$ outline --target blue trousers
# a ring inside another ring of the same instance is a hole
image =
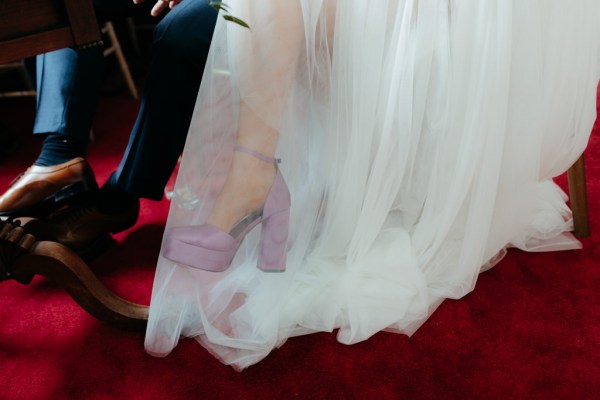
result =
[[[166,184],[183,149],[209,49],[217,15],[214,9],[208,5],[209,0],[184,0],[166,15],[155,28],[152,46],[152,58],[142,94],[141,105],[128,145],[118,168],[106,184],[138,197],[160,200]],[[37,111],[33,134],[57,133],[71,136],[81,143],[87,141],[96,105],[98,90],[103,77],[104,57],[100,48],[81,51],[65,49],[37,56]],[[116,17],[131,16],[142,12],[148,13],[155,0],[146,0],[143,7],[134,5],[131,0],[94,0],[95,11],[100,22]]]

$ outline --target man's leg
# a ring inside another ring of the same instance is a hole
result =
[[[86,255],[93,254],[100,250],[95,246],[109,233],[115,233],[128,228],[137,222],[140,197],[158,200],[162,198],[165,185],[183,149],[209,49],[217,14],[208,4],[208,0],[185,0],[177,6],[160,22],[155,31],[153,46],[153,55],[143,93],[141,107],[125,153],[119,167],[93,200],[78,209],[68,210],[49,219],[50,234],[38,233],[38,237],[56,240]]]
[[[103,48],[98,47],[79,51],[67,48],[37,56],[37,110],[33,133],[44,137],[44,144],[40,155],[34,164],[41,166],[50,166],[65,162],[77,157],[84,157],[87,149],[89,133],[96,107],[98,91],[103,78],[104,66]],[[149,12],[150,3],[138,7],[130,0],[93,0],[94,8],[100,27],[107,20]]]
[[[44,54],[37,57],[37,110],[33,133],[45,137],[44,144],[35,165],[44,166],[50,166],[59,164],[77,157],[84,157],[86,153],[88,138],[95,110],[98,90],[103,76],[104,64],[103,49],[99,47],[80,51],[72,49],[64,49]]]
[[[157,200],[162,198],[165,186],[183,149],[193,112],[217,16],[215,10],[208,5],[209,0],[185,0],[174,8],[157,26],[154,35],[153,49],[154,53],[144,88],[140,110],[130,137],[129,143],[118,169],[106,184],[112,188],[119,189],[133,196]]]

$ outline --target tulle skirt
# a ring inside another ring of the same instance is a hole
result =
[[[257,362],[291,336],[338,329],[338,341],[351,345],[385,329],[411,335],[445,298],[458,299],[473,290],[479,272],[496,264],[511,245],[531,252],[579,248],[579,244],[571,235],[572,221],[565,196],[551,179],[566,170],[584,150],[595,118],[597,84],[600,77],[600,2],[596,0],[379,0],[375,2],[362,0],[229,0],[231,13],[250,24],[251,31],[221,19],[217,25],[177,181],[167,227],[203,224],[227,175],[236,139],[241,101],[281,135],[276,154],[293,198],[286,273],[267,274],[255,268],[260,227],[246,237],[228,270],[220,273],[203,271],[160,258],[154,283],[145,346],[150,355],[166,356],[182,337],[193,337],[223,362],[239,370]]]

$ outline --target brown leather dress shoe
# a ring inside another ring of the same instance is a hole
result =
[[[32,166],[12,183],[10,188],[0,197],[0,216],[35,216],[39,217],[47,215],[63,206],[72,202],[83,194],[93,191],[98,188],[93,171],[85,159],[78,157],[64,163],[51,167]]]
[[[34,220],[29,222],[24,226],[27,232],[33,234],[37,240],[49,240],[58,242],[74,250],[82,259],[89,261],[107,248],[113,241],[109,233],[117,233],[132,227],[137,221],[139,213],[139,200],[135,200],[128,208],[116,213],[105,213],[92,201],[73,207],[67,208],[56,213],[43,220]]]

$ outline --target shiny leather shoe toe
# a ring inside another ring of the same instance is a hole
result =
[[[12,217],[27,216],[43,217],[67,204],[71,204],[83,195],[95,191],[98,187],[92,170],[85,159],[78,157],[64,163],[51,167],[32,166],[15,180],[10,187],[0,198],[0,216],[8,216]]]

